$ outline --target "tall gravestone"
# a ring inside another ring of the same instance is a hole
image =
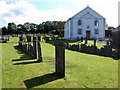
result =
[[[41,62],[42,62],[42,55],[40,42],[38,40],[38,61]]]
[[[65,77],[65,48],[63,43],[57,42],[56,41],[55,52],[55,59],[56,57],[55,67],[56,73],[61,77]]]
[[[33,56],[36,60],[37,58],[37,46],[36,37],[33,37]]]

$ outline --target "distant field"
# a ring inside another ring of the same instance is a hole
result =
[[[6,43],[0,44],[0,48],[2,45],[2,87],[5,88],[24,88],[28,87],[33,88],[117,88],[118,86],[118,61],[120,60],[114,60],[113,58],[100,56],[87,54],[82,53],[74,51],[66,50],[66,77],[60,79],[54,74],[55,68],[55,52],[54,48],[55,49],[53,45],[47,43],[41,42],[43,59],[44,59],[42,63],[38,63],[37,64],[36,59],[32,59],[32,58],[22,51],[17,47],[18,43],[17,44],[18,39],[17,37],[13,37],[10,42]],[[88,42],[91,43],[93,42]]]

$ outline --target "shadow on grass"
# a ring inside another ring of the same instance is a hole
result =
[[[28,64],[37,63],[41,63],[38,61],[32,61],[30,62],[25,62],[15,63],[12,65],[21,65]]]
[[[51,74],[46,74],[42,76],[40,76],[30,79],[24,81],[25,85],[27,88],[28,89],[32,88],[36,86],[42,85],[53,81],[61,78],[55,73],[49,73]]]
[[[14,48],[18,51],[15,51],[19,54],[21,54],[21,57],[18,59],[14,59],[11,61],[21,61],[30,60],[34,60],[34,58],[26,53],[25,51],[21,50],[18,46],[14,46]],[[38,63],[38,61],[31,61],[29,62],[25,62],[15,63],[12,65],[20,65],[25,64]]]

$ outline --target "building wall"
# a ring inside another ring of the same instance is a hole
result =
[[[90,30],[88,31],[90,31],[90,38],[93,39],[91,38],[104,39],[105,37],[105,19],[94,11],[89,8],[86,9],[77,14],[69,20],[68,20],[66,24],[69,24],[70,26],[65,25],[65,33],[66,31],[65,35],[65,39],[67,39],[74,40],[78,38],[76,37],[84,37],[85,39],[86,35],[86,31]],[[99,26],[95,27],[94,25],[94,21],[97,20],[98,20],[99,24]],[[99,30],[98,34],[94,34],[94,29],[99,29]],[[82,25],[78,25],[78,20],[82,20]],[[82,29],[82,34],[78,34],[78,29]],[[87,28],[88,24],[90,27],[88,30]]]

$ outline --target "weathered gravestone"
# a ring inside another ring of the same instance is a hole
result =
[[[38,61],[41,62],[42,62],[42,55],[40,42],[38,40]]]
[[[56,44],[55,49],[55,59],[56,57],[55,67],[56,73],[61,77],[65,77],[65,48],[63,43],[57,42],[56,42],[55,46]]]
[[[36,37],[33,37],[33,56],[36,60],[37,58],[37,46]]]

